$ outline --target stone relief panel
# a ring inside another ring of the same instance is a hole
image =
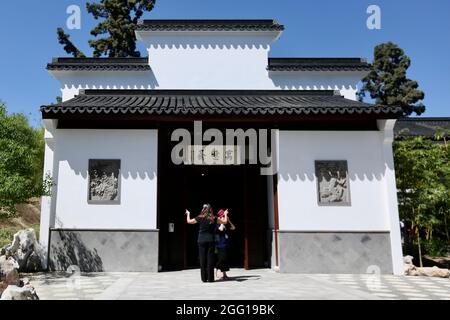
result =
[[[88,202],[91,203],[120,203],[120,160],[89,159],[89,179]]]
[[[351,204],[350,200],[350,196],[348,172],[348,165],[346,160],[341,160],[337,161],[315,161],[315,171],[318,187],[318,201],[319,205],[345,205],[349,206]]]

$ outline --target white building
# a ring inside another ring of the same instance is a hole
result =
[[[51,196],[43,198],[41,224],[41,243],[48,247],[49,269],[61,270],[77,264],[84,271],[164,271],[197,266],[196,228],[185,224],[184,208],[199,212],[203,203],[210,202],[214,209],[231,208],[230,218],[238,226],[231,243],[232,266],[249,268],[264,267],[278,269],[282,272],[317,273],[357,273],[376,272],[402,274],[402,257],[392,150],[393,125],[402,112],[399,108],[370,105],[356,101],[357,84],[370,68],[361,58],[269,58],[270,49],[285,28],[273,20],[146,20],[139,24],[136,34],[148,49],[148,58],[55,58],[46,68],[61,83],[62,103],[41,107],[46,131],[45,172],[51,175],[55,184]],[[230,152],[227,156],[242,157],[240,164],[200,163],[197,152],[206,152],[206,157],[217,156],[211,149]],[[244,144],[216,140],[228,131],[238,135],[242,132],[247,137]],[[193,146],[178,152],[181,137],[187,135]],[[212,149],[197,146],[210,144],[212,135],[216,144]],[[263,155],[268,153],[272,156],[270,164]]]

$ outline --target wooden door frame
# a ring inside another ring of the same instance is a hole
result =
[[[249,210],[248,201],[248,179],[247,170],[243,170],[243,176],[244,198],[245,196],[244,205],[244,270],[248,270],[250,266],[249,259],[249,255],[248,234],[248,208]]]
[[[273,205],[274,203],[274,224],[275,256],[275,267],[278,268],[279,266],[279,244],[278,246],[279,241],[278,237],[279,231],[279,221],[278,200],[278,176],[276,173],[273,177],[273,190],[274,194],[273,195],[274,199]]]

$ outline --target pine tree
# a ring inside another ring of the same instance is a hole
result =
[[[61,45],[64,45],[64,49],[67,53],[72,54],[74,57],[81,58],[86,56],[70,41],[70,35],[65,34],[63,29],[61,28],[57,28],[57,30],[58,40]]]
[[[387,42],[376,46],[374,50],[374,60],[372,65],[372,69],[369,73],[363,80],[363,88],[359,93],[360,101],[364,98],[366,92],[370,93],[371,98],[376,100],[377,104],[403,107],[404,115],[411,115],[413,112],[419,115],[425,112],[425,106],[418,102],[424,99],[424,92],[418,89],[419,86],[417,82],[407,78],[406,74],[411,62],[410,58],[406,55],[402,49],[392,42]]]
[[[98,25],[91,30],[91,35],[97,37],[105,34],[105,37],[94,40],[89,40],[89,45],[94,49],[93,54],[94,57],[99,57],[104,55],[110,57],[140,57],[140,52],[136,50],[136,43],[135,28],[138,21],[146,11],[151,11],[154,7],[156,0],[99,0],[99,4],[95,2],[86,4],[87,12],[93,15],[94,19],[103,19]],[[84,57],[84,55],[69,39],[69,35],[65,34],[60,27],[57,31],[59,42],[64,45],[64,50],[75,57]]]

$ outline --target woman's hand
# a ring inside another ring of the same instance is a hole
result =
[[[185,213],[186,215],[190,215],[190,214],[189,210],[185,209]]]

